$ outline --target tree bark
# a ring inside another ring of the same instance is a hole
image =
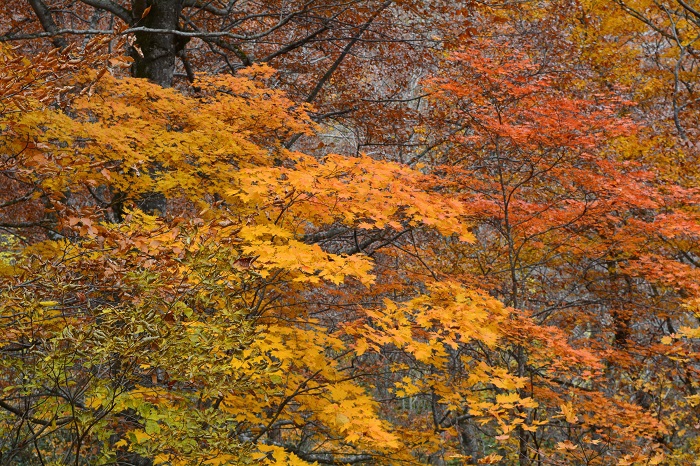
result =
[[[132,74],[139,78],[145,78],[164,87],[171,87],[174,74],[177,55],[182,48],[182,39],[172,33],[142,32],[136,32],[136,39],[131,51],[134,62]],[[182,0],[132,0],[132,12],[134,20],[133,26],[170,31],[178,31],[180,14],[182,10]]]

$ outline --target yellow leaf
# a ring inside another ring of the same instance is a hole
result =
[[[129,433],[129,435],[133,437],[135,441],[135,443],[143,443],[146,441],[151,439],[151,436],[142,430],[134,430]]]
[[[478,464],[495,464],[500,462],[503,458],[503,456],[494,453],[489,455],[488,455],[478,460]]]
[[[211,459],[204,461],[202,464],[210,465],[215,466],[219,466],[227,464],[231,464],[236,459],[234,456],[225,454],[227,455],[221,455]]]
[[[367,350],[369,346],[368,345],[367,341],[364,339],[358,339],[355,344],[355,352],[357,356],[360,356],[364,354]]]
[[[566,441],[558,442],[557,445],[557,449],[564,450],[576,450],[577,446],[571,442],[567,440]]]
[[[508,394],[502,394],[496,395],[496,402],[499,404],[505,404],[516,403],[520,401],[520,397],[517,392],[512,392]]]
[[[574,409],[571,403],[570,402],[560,406],[560,408],[565,418],[568,423],[577,423],[578,421],[578,416],[575,414]]]

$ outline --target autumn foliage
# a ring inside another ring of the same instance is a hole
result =
[[[37,22],[25,21],[12,0],[0,14],[0,148],[0,464],[209,465],[246,464],[455,464],[688,465],[700,454],[698,372],[700,254],[695,130],[694,69],[697,14],[686,3],[649,4],[581,2],[562,14],[563,2],[524,2],[521,6],[427,2],[245,4],[238,10],[221,2],[29,1]],[[667,43],[650,54],[652,33]],[[92,12],[88,28],[77,20]]]

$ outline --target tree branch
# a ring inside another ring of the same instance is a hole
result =
[[[133,18],[131,11],[125,8],[120,5],[115,3],[110,0],[79,0],[83,3],[98,9],[101,9],[109,12],[123,20],[127,24],[132,24]]]
[[[676,0],[685,10],[689,12],[698,19],[700,19],[700,11],[694,8],[688,4],[683,0]]]
[[[68,43],[64,38],[57,35],[56,33],[59,29],[54,20],[49,9],[42,0],[28,0],[31,6],[45,31],[53,34],[52,42],[56,48],[63,49],[67,47]]]
[[[212,5],[210,1],[205,3],[200,0],[184,0],[183,7],[187,7],[196,8],[203,10],[218,16],[225,16],[231,13],[231,8],[218,8]]]
[[[35,424],[43,425],[45,426],[54,424],[58,426],[67,424],[73,421],[73,417],[69,416],[60,418],[55,417],[49,421],[41,419],[35,418],[28,416],[28,413],[5,402],[0,399],[0,407],[24,419],[26,419]]]
[[[352,48],[375,20],[392,2],[391,0],[387,0],[381,5],[360,29],[357,33],[346,45],[341,53],[330,67],[318,82],[314,88],[309,94],[305,100],[307,103],[311,103],[317,96],[322,88],[349,53]]]

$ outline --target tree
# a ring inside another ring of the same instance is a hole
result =
[[[642,450],[636,454],[629,443],[645,438],[659,443],[676,423],[670,406],[652,394],[658,385],[675,386],[673,398],[691,394],[683,383],[678,387],[674,354],[659,344],[666,333],[673,333],[678,322],[688,322],[690,315],[680,312],[683,294],[694,295],[695,286],[689,282],[667,281],[671,269],[684,271],[680,274],[690,278],[696,274],[659,240],[684,224],[690,236],[697,218],[685,203],[689,192],[681,188],[672,189],[640,164],[618,155],[636,141],[630,121],[614,115],[614,102],[584,100],[557,86],[558,79],[503,42],[483,41],[470,44],[469,52],[454,53],[444,67],[446,77],[433,82],[440,92],[435,111],[438,124],[450,123],[436,171],[439,186],[472,207],[477,242],[453,247],[447,262],[451,273],[474,274],[505,304],[532,314],[536,322],[561,328],[575,347],[588,349],[595,358],[605,363],[601,380],[593,376],[586,384],[542,371],[547,365],[529,361],[532,342],[515,346],[511,354],[519,376],[529,378],[531,385],[528,393],[540,406],[528,412],[528,419],[547,409],[539,395],[550,401],[555,393],[569,392],[581,405],[573,410],[579,413],[589,410],[565,439],[545,427],[534,432],[518,429],[520,465],[562,454],[565,461],[593,464],[619,448],[633,458],[657,454]],[[605,419],[606,414],[618,415],[641,416],[624,422],[631,430],[613,432],[620,419]],[[549,452],[543,447],[557,440],[560,452]],[[631,387],[622,389],[619,380],[632,380]],[[654,406],[666,406],[669,412],[654,411]],[[670,287],[681,293],[660,292]],[[626,447],[613,447],[617,442],[628,443]],[[621,391],[629,394],[622,404]],[[577,418],[566,414],[567,422]]]
[[[373,281],[369,256],[333,254],[299,240],[324,225],[343,224],[365,229],[427,226],[442,234],[471,238],[460,218],[463,210],[444,196],[420,189],[421,174],[393,163],[329,155],[323,161],[283,148],[284,136],[310,130],[310,120],[296,104],[259,83],[270,77],[270,70],[252,67],[250,77],[214,77],[198,81],[199,95],[190,96],[137,79],[114,79],[109,72],[80,70],[60,83],[64,110],[51,110],[33,99],[51,84],[41,70],[61,62],[52,56],[37,68],[7,51],[7,56],[39,89],[27,95],[27,103],[7,100],[25,111],[4,114],[5,176],[29,191],[4,193],[6,208],[21,204],[41,221],[3,223],[11,250],[3,256],[3,332],[2,462],[124,463],[219,464],[266,458],[284,463],[295,458],[336,462],[412,457],[386,420],[380,418],[363,376],[354,373],[351,361],[368,350],[310,314],[303,304],[308,296],[351,279],[367,286]],[[164,195],[173,203],[168,215],[153,217],[136,208],[141,195],[156,192]],[[456,305],[480,312],[479,321],[503,314],[498,304],[482,296],[473,302],[457,297]],[[462,337],[494,343],[500,335],[496,326],[487,335],[465,326]],[[443,298],[446,289],[436,288],[415,300],[416,305]],[[416,359],[426,358],[425,345],[415,343],[406,348]],[[392,328],[404,321],[396,315]],[[397,307],[386,301],[387,312]],[[444,325],[467,325],[448,320]]]

